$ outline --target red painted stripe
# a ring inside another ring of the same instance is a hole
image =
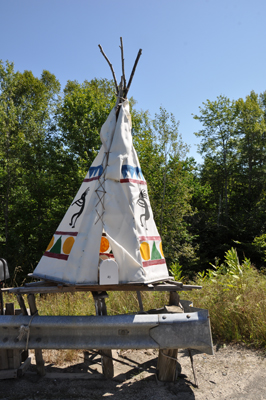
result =
[[[125,183],[127,182],[140,184],[145,185],[147,185],[146,181],[139,180],[135,179],[131,179],[132,178],[128,179],[120,179],[120,183]]]
[[[104,255],[109,257],[110,258],[114,258],[114,255],[109,253],[101,253],[100,251],[99,255]]]
[[[97,180],[101,177],[99,176],[91,178],[85,178],[83,182],[89,182],[95,180]]]
[[[140,236],[139,239],[140,241],[151,240],[160,240],[161,242],[161,237],[159,236]]]
[[[161,259],[159,260],[155,260],[143,261],[143,267],[148,267],[154,265],[165,264],[165,259]]]
[[[68,232],[60,231],[56,231],[55,234],[60,235],[76,236],[78,235],[78,232]]]
[[[69,256],[64,254],[59,254],[48,252],[46,251],[44,254],[44,256],[51,257],[49,258],[54,258],[58,259],[67,260]]]

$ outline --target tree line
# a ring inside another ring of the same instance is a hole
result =
[[[203,165],[197,165],[194,159],[188,157],[188,147],[182,140],[174,115],[161,108],[153,119],[147,111],[137,110],[135,100],[131,98],[132,129],[133,139],[148,186],[149,196],[158,229],[162,237],[164,252],[168,265],[182,265],[184,272],[191,276],[196,272],[209,268],[209,263],[218,258],[235,243],[244,256],[250,256],[258,268],[262,267],[265,255],[266,237],[264,233],[266,201],[265,194],[265,154],[264,149],[266,106],[266,92],[259,95],[252,92],[243,100],[232,101],[223,96],[203,104],[195,118],[201,122],[202,128],[196,134],[202,138],[199,150],[203,157]],[[62,92],[59,82],[51,72],[45,70],[38,79],[31,71],[15,72],[13,64],[0,62],[0,256],[7,259],[11,270],[18,272],[18,283],[34,269],[85,176],[101,145],[99,131],[116,101],[113,83],[105,79],[94,79],[81,83],[68,81]]]

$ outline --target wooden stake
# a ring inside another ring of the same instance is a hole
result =
[[[41,349],[35,349],[35,355],[36,361],[37,371],[39,375],[43,376],[46,374],[44,364],[44,362]],[[35,315],[34,314],[38,315],[38,311],[36,305],[35,297],[34,294],[29,294],[28,297],[28,301],[30,309],[31,315]]]

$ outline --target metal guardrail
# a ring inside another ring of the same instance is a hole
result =
[[[195,349],[208,354],[213,353],[209,316],[206,310],[189,307],[189,313],[161,314],[149,314],[106,316],[21,316],[0,316],[0,349],[26,349],[28,339],[28,349],[127,349],[131,348],[136,349],[155,348],[160,349],[183,348]],[[18,336],[24,331],[25,335],[19,341]]]

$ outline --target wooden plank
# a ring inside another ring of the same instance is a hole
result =
[[[25,282],[25,287],[30,287],[34,286],[32,287],[41,286],[48,286],[46,285],[51,286],[56,285],[58,284],[50,281],[41,280],[41,281],[26,283]]]
[[[8,379],[17,378],[17,369],[8,369],[4,370],[1,370],[0,373],[0,380],[4,379]]]
[[[13,359],[12,366],[14,369],[18,369],[20,367],[21,363],[21,350],[15,349],[13,349]]]
[[[99,285],[77,286],[61,286],[29,287],[9,288],[3,290],[12,293],[20,294],[51,293],[79,292],[94,291],[162,291],[166,292],[177,291],[188,291],[196,289],[202,289],[202,286],[190,285],[177,286],[173,284],[159,284],[151,286],[149,285],[138,285],[129,284],[125,285]]]
[[[4,370],[8,369],[8,357],[7,350],[5,349],[1,349],[0,352],[0,370]]]
[[[43,361],[42,350],[40,349],[35,349],[35,354],[37,371],[39,375],[44,376],[45,374],[44,359]],[[35,298],[34,294],[29,294],[28,297],[28,301],[30,309],[31,315],[35,315],[34,314],[38,315],[38,313],[36,305]]]

